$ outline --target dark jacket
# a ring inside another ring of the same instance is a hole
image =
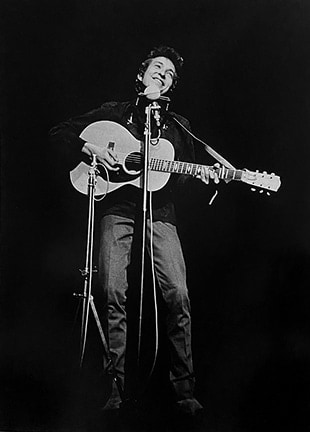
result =
[[[80,116],[64,121],[50,130],[50,137],[53,143],[58,145],[57,151],[62,153],[62,157],[66,158],[68,170],[73,168],[82,160],[89,162],[89,159],[81,150],[85,142],[80,136],[81,132],[90,124],[100,120],[109,120],[124,126],[138,140],[144,140],[144,103],[140,101],[138,105],[132,102],[111,102],[105,103],[100,107]],[[134,186],[126,185],[108,194],[102,201],[96,203],[96,210],[100,215],[113,214],[134,219],[140,213],[142,205],[142,190]],[[175,122],[174,117],[186,127],[190,129],[189,121],[181,116],[162,109],[162,120],[161,137],[166,139],[173,145],[175,152],[175,160],[190,162],[195,162],[193,145],[191,137],[180,125]],[[174,200],[174,195],[179,187],[189,176],[171,174],[169,181],[162,189],[152,194],[153,210],[153,219],[172,223],[176,223]]]

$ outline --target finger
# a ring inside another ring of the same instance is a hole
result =
[[[213,183],[218,184],[219,182],[219,178],[217,172],[215,170],[211,170],[210,173],[210,178],[215,182]]]
[[[210,173],[209,169],[205,168],[204,168],[202,172],[203,174],[203,179],[204,183],[209,184]]]
[[[216,184],[219,183],[218,174],[215,172],[217,171],[211,170],[210,175],[211,178]]]
[[[108,160],[107,159],[99,158],[99,160],[108,170],[113,171],[118,171],[119,169],[119,167],[114,167],[115,162],[112,163],[114,164],[110,164]]]
[[[110,149],[108,149],[108,156],[110,156],[111,160],[112,160],[116,163],[120,162],[119,161],[118,157],[115,151],[114,151]]]
[[[111,150],[107,151],[104,157],[104,158],[108,163],[109,165],[113,167],[117,164],[119,164],[119,160],[116,153]]]

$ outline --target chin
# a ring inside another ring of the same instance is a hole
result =
[[[162,95],[166,94],[169,90],[169,87],[168,89],[164,89],[160,90],[161,95]]]

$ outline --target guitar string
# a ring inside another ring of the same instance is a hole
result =
[[[150,166],[153,171],[158,171],[176,173],[190,174],[197,175],[197,170],[201,169],[203,165],[189,162],[169,160],[165,159],[151,158],[150,162]],[[233,173],[238,176],[240,170],[233,169],[222,167],[215,171],[218,171],[220,178],[224,178],[231,175]],[[128,155],[127,160],[130,163],[141,164],[142,162],[140,155],[135,155],[131,154],[133,155]],[[192,173],[193,168],[197,169]]]
[[[190,172],[194,167],[198,169],[206,165],[199,164],[183,161],[177,161],[165,159],[151,158],[150,161],[150,166],[152,170],[165,172],[176,173],[191,174],[196,175],[196,171],[195,173]],[[229,168],[224,166],[214,171],[217,171],[221,179],[230,179],[232,174],[234,175],[233,179],[239,179],[242,173],[246,172],[246,170],[240,170],[233,168]],[[134,164],[142,164],[142,154],[133,154],[127,155],[127,162]],[[273,174],[268,174],[268,180],[272,180],[272,177],[276,176]],[[259,173],[251,173],[257,177]],[[213,169],[213,167],[208,167],[209,169]],[[119,153],[125,155],[127,153]],[[252,179],[256,181],[256,178]],[[264,187],[261,184],[260,187]]]
[[[188,166],[193,167],[200,167],[200,168],[204,165],[195,163],[183,161],[177,161],[165,159],[151,158],[150,163],[151,167],[152,165],[154,169],[156,169],[155,164],[159,165],[158,170],[162,170],[163,169],[163,165],[168,165],[167,169],[174,169],[176,165],[177,166],[177,170],[179,170],[185,173],[187,172],[187,168]],[[128,154],[127,161],[131,163],[135,163],[138,164],[142,163],[142,159],[141,155]],[[225,168],[226,173],[237,172],[238,170],[227,168]],[[222,168],[218,169],[221,173],[222,169]],[[169,166],[169,165],[173,165],[173,168]]]
[[[151,158],[150,162],[150,166],[155,170],[161,170],[165,171],[165,169],[169,171],[170,169],[174,169],[177,167],[177,171],[182,171],[180,172],[185,173],[188,171],[188,167],[192,167],[190,169],[194,168],[193,167],[197,168],[202,167],[202,166],[203,165],[194,163],[182,161],[177,161],[165,159]],[[138,156],[133,155],[129,155],[127,158],[127,162],[132,163],[141,164],[142,162],[142,158],[137,155]]]

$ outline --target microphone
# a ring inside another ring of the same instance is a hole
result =
[[[145,88],[144,92],[140,93],[139,92],[139,96],[146,96],[147,99],[152,100],[156,100],[160,98],[160,91],[159,87],[154,84],[152,84]]]
[[[160,123],[161,118],[160,113],[159,111],[161,107],[160,106],[157,102],[154,101],[152,104],[154,111],[154,118],[156,122],[157,127],[160,128],[161,124]]]
[[[140,92],[137,96],[143,96],[152,101],[154,119],[155,119],[157,127],[160,128],[161,124],[161,119],[160,112],[161,106],[155,101],[159,99],[165,101],[168,103],[170,102],[170,98],[165,96],[161,96],[160,90],[158,86],[155,84],[151,84],[145,88],[144,92]]]
[[[145,88],[144,92],[139,93],[139,96],[144,96],[148,99],[152,101],[155,101],[152,103],[153,111],[153,115],[156,122],[157,127],[160,127],[160,115],[159,111],[161,107],[160,106],[157,102],[155,102],[157,99],[161,98],[160,94],[160,90],[158,86],[154,84],[152,84]]]
[[[144,92],[142,92],[138,93],[138,96],[143,96],[150,100],[155,100],[159,99],[168,102],[170,102],[170,98],[166,96],[162,96],[160,92],[160,89],[154,84],[151,85],[145,88]]]

